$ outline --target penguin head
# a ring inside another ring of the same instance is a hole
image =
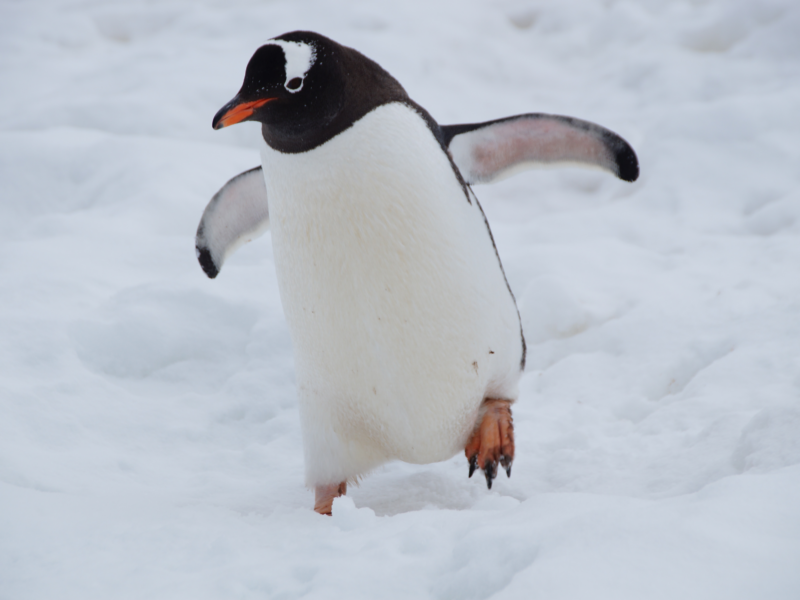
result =
[[[274,38],[256,50],[247,67],[243,84],[237,95],[217,112],[212,123],[214,130],[244,121],[256,121],[262,123],[262,135],[269,146],[284,152],[300,152],[312,149],[348,128],[356,121],[379,105],[394,101],[407,101],[408,97],[400,84],[376,63],[358,52],[314,32],[296,31]]]
[[[319,127],[334,118],[341,108],[343,97],[343,82],[336,56],[339,45],[323,36],[310,32],[297,31],[274,38],[256,50],[247,66],[243,84],[237,95],[217,112],[211,125],[215,130],[244,121],[257,121],[286,135],[299,134],[310,127]]]

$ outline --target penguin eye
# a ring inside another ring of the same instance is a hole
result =
[[[285,87],[290,90],[295,90],[299,89],[302,83],[302,79],[298,77],[296,77],[287,82]]]

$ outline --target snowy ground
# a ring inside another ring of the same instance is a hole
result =
[[[316,1],[6,2],[0,5],[0,594],[0,599],[426,598],[625,599],[800,599],[800,8],[794,0],[608,0],[333,2]],[[258,163],[258,125],[211,131],[211,117],[238,90],[249,55],[265,39],[298,28],[317,30],[378,60],[442,123],[474,122],[533,110],[571,115],[604,124],[627,138],[639,153],[643,175],[633,186],[592,170],[535,171],[477,190],[488,216],[522,314],[529,345],[528,368],[515,412],[518,446],[512,479],[499,478],[490,493],[480,479],[468,479],[464,457],[428,466],[388,464],[336,502],[332,519],[312,513],[312,492],[305,490],[290,341],[277,293],[269,234],[239,251],[212,282],[201,271],[194,257],[193,234],[207,199],[231,176]]]

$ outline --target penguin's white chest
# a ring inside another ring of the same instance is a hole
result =
[[[336,482],[351,478],[393,458],[421,463],[446,459],[462,448],[484,396],[515,399],[521,346],[518,316],[477,201],[469,202],[447,158],[421,117],[408,106],[396,103],[378,107],[341,134],[307,153],[283,154],[265,146],[262,155],[269,204],[274,256],[282,302],[293,338],[308,483]]]

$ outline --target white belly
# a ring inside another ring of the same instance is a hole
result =
[[[350,480],[389,459],[426,463],[446,459],[462,449],[484,397],[516,399],[520,366],[521,344],[518,316],[476,200],[469,204],[442,150],[421,118],[404,104],[389,104],[376,109],[340,135],[310,152],[284,155],[265,146],[262,155],[268,197],[275,262],[282,301],[293,339],[308,485]]]

